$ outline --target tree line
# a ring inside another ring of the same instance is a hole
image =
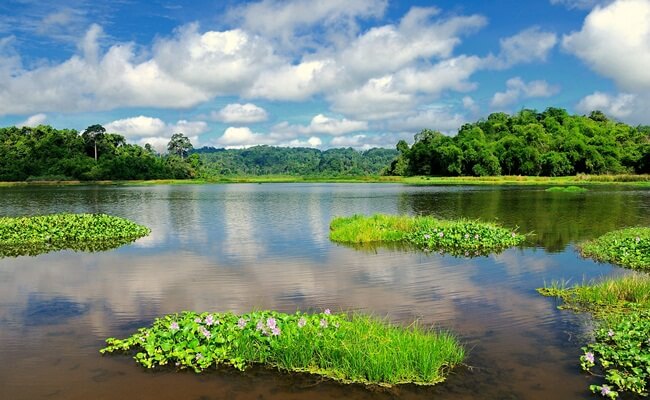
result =
[[[456,136],[450,137],[436,131],[426,129],[415,135],[414,145],[410,146],[403,140],[396,145],[399,155],[385,171],[390,175],[484,176],[493,175],[563,176],[581,173],[594,174],[650,173],[650,126],[632,126],[609,119],[600,111],[594,111],[589,116],[569,115],[565,109],[549,108],[542,112],[525,109],[513,115],[502,113],[493,113],[486,119],[463,125]]]
[[[169,153],[161,156],[148,144],[142,146],[127,143],[125,137],[114,133],[109,133],[100,125],[91,125],[80,134],[76,130],[66,129],[59,130],[45,125],[34,127],[14,127],[0,128],[0,181],[53,180],[121,180],[144,179],[185,179],[195,177],[200,165],[198,156],[187,156],[192,147],[188,139],[181,133],[175,134],[170,141],[168,147]]]

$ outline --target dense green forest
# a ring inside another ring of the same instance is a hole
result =
[[[416,135],[414,144],[410,148],[405,141],[400,141],[397,145],[400,156],[390,164],[387,173],[393,175],[427,175],[450,176],[468,175],[481,176],[494,175],[563,176],[585,173],[589,174],[650,173],[650,126],[633,127],[607,118],[602,112],[594,111],[588,116],[569,115],[564,109],[549,108],[541,113],[531,110],[524,110],[512,116],[502,113],[491,114],[487,119],[463,125],[456,136],[446,136],[438,132],[426,129]]]
[[[106,133],[101,125],[90,126],[81,135],[75,130],[64,129],[60,130],[42,125],[37,127],[16,127],[0,128],[0,181],[51,180],[116,180],[173,178],[178,179],[195,177],[200,163],[198,156],[185,158],[188,142],[176,143],[170,139],[169,155],[160,156],[148,144],[144,147],[126,143],[125,137],[112,133]]]
[[[397,150],[376,148],[362,152],[349,148],[336,148],[323,151],[310,148],[297,148],[262,146],[256,146],[245,149],[219,149],[208,147],[195,150],[195,154],[200,154],[204,173],[209,176],[220,175],[230,176],[245,175],[261,175],[340,176],[379,175],[395,159],[398,154]]]

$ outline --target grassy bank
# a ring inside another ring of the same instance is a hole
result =
[[[587,189],[582,187],[574,186],[554,186],[549,188],[548,188],[544,191],[548,192],[555,193],[583,193],[589,190]]]
[[[332,220],[330,227],[330,239],[335,242],[347,243],[394,242],[400,241],[410,243],[422,249],[429,250],[443,251],[456,255],[472,256],[483,255],[523,243],[525,236],[492,223],[488,223],[470,220],[458,220],[454,221],[442,220],[427,216],[412,217],[408,216],[397,216],[377,214],[369,217],[358,215],[350,217],[338,217]]]
[[[173,365],[180,369],[190,368],[197,372],[219,365],[229,365],[242,370],[253,364],[259,364],[285,371],[311,373],[348,383],[355,382],[368,384],[391,385],[405,383],[428,385],[443,381],[447,373],[464,359],[464,350],[452,335],[442,332],[434,332],[414,324],[406,328],[392,325],[383,320],[361,315],[332,314],[327,310],[316,314],[287,314],[269,311],[262,311],[239,315],[228,313],[202,313],[186,312],[157,319],[151,327],[141,329],[129,338],[121,339],[109,338],[102,353],[138,349],[135,360],[149,369],[161,365]]]
[[[243,183],[299,183],[303,182],[326,183],[397,183],[422,186],[445,185],[474,185],[485,186],[518,185],[542,186],[563,185],[620,185],[644,187],[650,187],[650,175],[582,175],[563,177],[514,176],[474,177],[439,177],[417,176],[410,177],[392,176],[303,176],[281,175],[266,175],[264,176],[226,176],[207,179],[186,179],[141,180],[121,181],[41,181],[19,182],[0,182],[0,187],[52,185],[125,185],[192,184]]]
[[[593,240],[588,241],[578,245],[579,252],[585,257],[589,257],[601,262],[608,262],[628,268],[644,270],[650,270],[650,228],[640,227],[627,228],[607,233]]]
[[[52,214],[43,216],[23,217],[0,217],[0,257],[26,255],[35,255],[46,252],[65,249],[88,251],[103,250],[120,246],[150,233],[150,229],[122,218],[101,214]]]
[[[582,369],[603,377],[605,382],[598,385],[591,385],[590,390],[609,398],[617,398],[620,392],[630,392],[643,396],[648,396],[650,373],[650,277],[645,274],[612,279],[608,279],[595,283],[578,285],[571,287],[556,283],[538,290],[542,295],[557,297],[563,300],[562,308],[591,312],[596,317],[597,327],[594,332],[594,341],[583,348],[583,355],[579,358]]]

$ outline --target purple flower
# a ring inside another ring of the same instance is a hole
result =
[[[297,324],[299,328],[303,328],[306,324],[307,321],[306,320],[304,317],[301,317],[298,322]]]
[[[612,337],[616,334],[610,329],[608,332],[608,336],[611,337]]]
[[[261,320],[257,321],[256,330],[260,331],[264,331],[265,330],[265,326],[263,321]]]
[[[200,353],[197,353],[195,357],[197,361],[202,359],[203,357],[204,356]]]
[[[212,314],[209,314],[205,319],[204,323],[208,326],[215,324],[215,322],[214,318]]]
[[[425,234],[424,237],[425,240],[429,240],[431,237],[431,235],[427,234]]]
[[[607,385],[603,385],[601,388],[601,395],[604,396],[608,396],[611,392],[611,390],[609,386]]]
[[[272,329],[276,328],[277,324],[276,320],[272,317],[269,317],[266,322],[268,328]]]
[[[248,321],[247,320],[243,318],[239,318],[238,322],[237,324],[240,329],[244,329]]]
[[[194,320],[195,323],[201,323],[202,321],[203,320],[199,317],[196,317]]]
[[[210,339],[211,335],[210,331],[209,331],[204,327],[202,327],[199,329],[201,334],[207,339]]]
[[[271,335],[275,336],[279,336],[281,332],[280,328],[276,326],[271,329]]]
[[[591,363],[594,363],[595,357],[594,359],[594,354],[591,352],[587,352],[585,355],[585,359]]]
[[[439,238],[440,237],[443,237],[444,235],[444,234],[442,231],[438,233]]]
[[[324,310],[324,314],[329,315],[331,315],[331,310],[328,308]]]
[[[172,321],[169,328],[171,331],[175,331],[179,330],[179,326],[177,322],[176,321]]]
[[[321,319],[320,322],[320,326],[323,328],[327,328],[328,324],[328,321],[325,319]]]

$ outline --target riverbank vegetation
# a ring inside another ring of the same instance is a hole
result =
[[[434,332],[415,323],[406,328],[390,324],[384,320],[362,315],[333,314],[327,309],[323,313],[307,314],[300,313],[288,314],[271,311],[260,311],[239,315],[231,313],[203,313],[185,312],[156,319],[151,327],[143,328],[126,339],[109,338],[102,354],[136,350],[135,360],[147,368],[172,365],[179,369],[191,369],[198,372],[221,365],[231,366],[244,371],[249,365],[259,364],[284,371],[312,373],[347,383],[357,382],[367,384],[390,385],[405,383],[428,385],[443,381],[451,369],[463,361],[465,354],[464,349],[453,335],[445,332]]]
[[[598,261],[611,263],[633,269],[650,270],[650,228],[642,227],[634,227],[619,230],[607,233],[595,239],[579,244],[578,248],[581,254],[585,257],[593,258]]]
[[[425,129],[416,135],[414,144],[410,147],[404,140],[397,143],[397,149],[401,155],[387,168],[386,174],[410,176],[417,175],[452,176],[489,176],[510,175],[537,176],[568,176],[582,173],[589,174],[650,174],[650,126],[633,127],[607,118],[602,112],[594,111],[589,116],[569,115],[565,109],[549,108],[543,112],[525,109],[516,114],[493,113],[486,119],[463,125],[455,136],[448,136],[436,131]]]
[[[43,216],[21,217],[0,217],[0,257],[27,255],[35,255],[56,250],[69,249],[81,251],[94,251],[110,249],[133,241],[150,233],[150,229],[122,218],[101,214],[52,214]]]
[[[542,295],[561,298],[564,304],[560,307],[580,311],[592,312],[597,322],[597,327],[593,334],[594,340],[583,348],[583,354],[580,358],[580,363],[583,370],[604,378],[604,383],[589,386],[592,391],[609,398],[617,398],[620,392],[630,392],[647,397],[650,380],[650,277],[646,275],[631,275],[619,278],[610,278],[599,282],[568,287],[564,284],[554,283],[547,287],[538,290]]]
[[[589,190],[587,189],[582,187],[574,186],[555,186],[553,187],[548,188],[544,191],[548,192],[557,193],[583,193]]]
[[[377,242],[405,242],[427,251],[443,251],[454,255],[475,256],[498,252],[506,248],[524,243],[525,236],[509,229],[504,228],[495,224],[463,219],[453,221],[441,220],[428,216],[396,216],[377,214],[372,216],[355,215],[350,217],[338,217],[332,220],[330,227],[330,239],[334,242],[355,244]]]

